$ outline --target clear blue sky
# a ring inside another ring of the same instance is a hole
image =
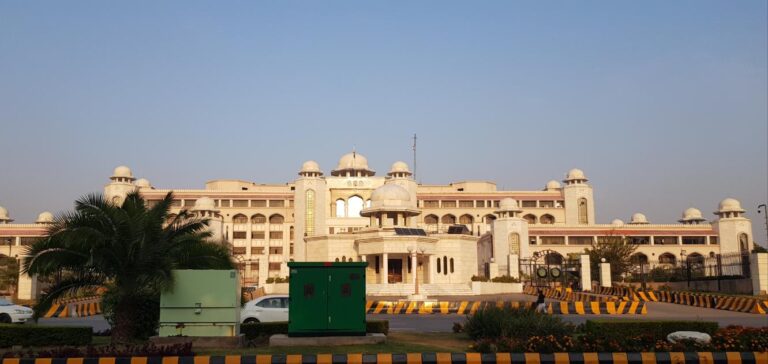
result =
[[[398,158],[410,162],[410,136],[419,134],[419,175],[423,183],[444,183],[467,179],[488,179],[507,189],[539,189],[550,179],[561,179],[569,168],[583,168],[595,188],[598,220],[627,219],[634,212],[644,212],[652,222],[673,222],[687,206],[699,207],[709,219],[722,197],[739,198],[754,220],[757,204],[768,200],[767,1],[696,1],[497,1],[405,1],[123,2],[1,1],[0,8],[0,201],[19,222],[30,222],[41,210],[63,211],[81,194],[101,190],[114,166],[124,163],[159,187],[198,188],[211,178],[236,178],[280,184],[292,180],[303,160],[316,159],[327,174],[341,155],[355,147],[382,173]],[[762,220],[756,220],[753,227],[758,241],[765,241]]]

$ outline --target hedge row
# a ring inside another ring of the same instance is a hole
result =
[[[90,327],[60,327],[29,325],[2,324],[0,327],[0,347],[23,346],[55,346],[68,345],[79,346],[91,344],[92,330]]]
[[[267,337],[276,334],[288,334],[288,322],[260,322],[258,323],[254,323],[242,324],[240,331],[248,340],[262,337]],[[372,320],[366,322],[367,329],[366,330],[367,333],[379,333],[388,334],[389,324],[387,320]]]
[[[594,337],[609,337],[613,338],[632,337],[643,335],[650,335],[660,340],[665,340],[670,333],[678,331],[692,331],[703,332],[712,335],[718,330],[718,322],[692,321],[616,321],[594,320],[588,320],[584,326],[584,333]]]

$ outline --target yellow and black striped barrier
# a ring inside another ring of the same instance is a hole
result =
[[[245,356],[234,355],[230,356],[202,356],[128,357],[74,358],[45,358],[29,359],[3,358],[1,364],[184,364],[763,364],[768,362],[768,352],[667,352],[589,353],[574,352],[570,353],[394,353],[306,354],[261,354]]]
[[[547,287],[541,288],[530,286],[526,286],[523,291],[523,293],[531,295],[538,295],[538,291],[541,290],[547,298],[565,301],[600,302],[613,302],[621,300],[614,296],[602,296],[584,292],[574,292],[568,288],[564,289],[560,288],[551,288]]]
[[[674,291],[636,291],[627,287],[600,287],[594,289],[602,294],[611,294],[624,300],[629,301],[652,302],[661,302],[685,305],[691,306],[765,315],[768,314],[768,301],[764,301],[753,297],[744,297],[720,295],[707,293],[682,292]]]
[[[534,309],[535,302],[501,301],[449,301],[433,302],[403,301],[367,301],[365,310],[368,314],[419,315],[442,314],[455,314],[460,315],[473,314],[478,310],[489,307],[497,307],[502,308],[506,307]],[[597,302],[564,302],[546,303],[546,312],[551,314],[572,315],[641,315],[647,313],[646,303],[637,301]]]
[[[53,303],[48,311],[44,315],[43,317],[50,318],[84,317],[98,315],[102,313],[101,304],[101,297],[87,297],[85,298],[81,298],[65,300]]]

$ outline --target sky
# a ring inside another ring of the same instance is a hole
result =
[[[32,222],[40,211],[66,211],[80,195],[102,191],[114,167],[125,164],[160,188],[200,188],[210,179],[236,178],[265,183],[285,183],[294,180],[303,160],[315,159],[328,174],[341,156],[355,148],[381,176],[395,160],[412,161],[411,135],[418,134],[417,180],[430,185],[465,180],[491,180],[501,189],[538,190],[550,179],[562,180],[570,168],[583,168],[594,188],[598,223],[643,212],[651,222],[674,223],[686,207],[696,206],[711,220],[721,198],[738,198],[752,220],[756,241],[765,242],[764,219],[755,208],[768,200],[768,1],[396,1],[374,2],[344,1],[130,1],[4,1],[0,1],[0,202],[17,222]]]

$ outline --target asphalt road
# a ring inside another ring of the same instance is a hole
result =
[[[610,316],[586,315],[565,315],[561,316],[564,320],[577,324],[582,323],[588,319],[605,318],[616,320],[682,320],[715,321],[722,327],[730,325],[738,325],[752,327],[768,327],[768,315],[761,315],[694,307],[674,304],[655,302],[649,302],[647,307],[648,315],[614,315]],[[390,330],[397,331],[428,332],[450,332],[454,323],[463,321],[465,316],[455,315],[400,315],[370,314],[368,319],[390,320]],[[102,316],[92,316],[94,317],[60,319],[56,318],[38,320],[40,325],[68,326],[92,326],[96,332],[106,330],[109,326]]]

